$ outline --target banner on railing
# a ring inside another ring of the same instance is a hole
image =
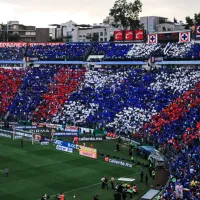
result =
[[[42,46],[52,46],[63,45],[67,43],[58,42],[56,43],[48,42],[50,43],[28,43],[28,46],[39,46],[37,45]]]
[[[0,42],[0,48],[7,47],[26,47],[27,43],[21,42]]]

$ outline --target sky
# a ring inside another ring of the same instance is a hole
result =
[[[102,23],[103,19],[109,14],[109,10],[114,4],[115,0],[0,0],[0,23],[10,21],[16,20],[25,25],[34,25],[38,27],[48,27],[49,24],[58,24],[66,22],[71,20],[79,24],[83,23],[85,24]],[[175,17],[176,19],[184,21],[185,16],[189,16],[193,17],[195,13],[199,13],[200,4],[200,0],[190,0],[192,1],[184,0],[141,0],[143,4],[143,10],[140,16],[148,16],[152,15],[157,16],[168,17],[171,21]]]

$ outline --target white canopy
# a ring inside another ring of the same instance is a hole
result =
[[[118,181],[131,182],[135,181],[135,179],[129,178],[119,178]]]

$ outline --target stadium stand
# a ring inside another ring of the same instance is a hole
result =
[[[108,128],[112,126],[112,131],[118,132],[123,130],[127,131],[135,129],[137,131],[141,128],[141,126],[145,121],[149,121],[152,115],[159,112],[173,100],[177,98],[191,87],[198,82],[200,75],[199,70],[184,70],[180,68],[175,69],[171,68],[170,69],[166,68],[152,70],[148,72],[142,69],[135,69],[130,67],[118,68],[112,67],[114,68],[96,69],[92,68],[87,72],[83,83],[81,89],[71,95],[69,101],[65,106],[62,115],[66,113],[66,119],[61,117],[53,117],[56,122],[64,120],[70,121],[73,116],[77,116],[77,122],[74,118],[74,122],[82,125],[103,127],[107,125]]]
[[[143,43],[144,44],[134,44],[106,43],[68,43],[54,44],[49,43],[45,44],[39,44],[29,45],[29,47],[0,47],[0,60],[11,60],[20,61],[27,57],[32,58],[36,58],[42,61],[63,61],[67,60],[74,61],[82,61],[86,60],[89,55],[104,55],[103,60],[108,61],[143,61],[147,60],[152,56],[163,57],[164,60],[200,60],[200,44],[194,44],[190,43],[184,44],[179,43],[157,44],[152,45]]]
[[[166,187],[161,198],[165,200],[172,199],[177,199],[177,196],[196,200],[200,198],[200,186],[199,182],[200,178],[200,149],[199,145],[200,131],[200,70],[199,66],[164,66],[148,70],[141,67],[139,68],[131,66],[91,66],[85,67],[77,65],[71,66],[52,65],[31,68],[30,71],[5,69],[0,68],[0,113],[4,116],[8,110],[10,116],[19,119],[32,119],[40,121],[81,126],[89,128],[103,128],[108,131],[119,134],[131,135],[134,133],[133,137],[138,140],[144,139],[149,143],[157,148],[161,146],[167,152],[170,163],[171,171],[171,179],[168,187]],[[113,61],[147,60],[152,56],[162,57],[166,60],[174,61],[187,60],[200,60],[200,45],[191,43],[183,44],[175,43],[148,45],[148,44],[118,44],[110,43],[78,44],[73,44],[51,45],[42,46],[38,45],[29,47],[26,55],[30,57],[36,57],[40,60],[85,60],[88,55],[104,55],[104,60]],[[0,48],[0,58],[11,60],[22,60],[25,52],[24,49]],[[183,189],[183,194],[176,192]]]
[[[18,91],[20,85],[26,72],[27,71],[20,69],[21,70],[11,69],[0,68],[0,115],[4,116],[8,110],[9,107],[15,95]]]
[[[0,60],[12,60],[19,61],[23,60],[24,56],[25,56],[26,48],[27,47],[0,47]]]
[[[86,55],[88,54],[89,48],[91,44],[89,43],[64,43],[66,44],[50,45],[40,45],[30,46],[27,51],[27,57],[30,57],[37,58],[40,60],[81,60],[85,60]]]
[[[26,74],[23,80],[19,90],[10,107],[9,108],[10,116],[13,117],[17,116],[19,120],[20,119],[31,119],[32,115],[36,108],[39,104],[42,98],[42,95],[46,93],[49,89],[49,84],[53,82],[54,78],[54,75],[57,73],[58,67],[46,66],[40,66],[29,70]]]
[[[84,78],[84,77],[86,70],[84,67],[74,66],[62,66],[54,77],[54,81],[50,84],[48,93],[47,93],[43,95],[43,99],[42,101],[36,110],[34,114],[34,119],[36,119],[36,121],[41,121],[41,118],[45,119],[43,120],[51,121],[52,117],[62,108],[64,104],[69,98],[72,93],[77,90],[81,83]]]

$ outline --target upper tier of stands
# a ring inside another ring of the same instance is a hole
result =
[[[161,57],[165,60],[200,60],[200,44],[185,43],[185,44],[176,43],[160,44],[153,44],[139,43],[130,44],[108,43],[68,43],[64,44],[59,44],[49,45],[51,44],[43,45],[35,45],[27,47],[0,47],[0,60],[23,60],[24,57],[36,58],[42,61],[64,61],[68,60],[73,61],[86,61],[89,55],[101,55],[103,56],[102,60],[109,61],[144,61],[148,60],[152,56]]]
[[[0,47],[0,60],[18,61],[24,60],[22,59],[25,57],[26,47]]]
[[[76,60],[85,60],[87,55],[88,55],[91,44],[89,43],[65,43],[67,44],[51,45],[40,45],[30,46],[27,51],[27,57],[39,58],[39,60],[46,60],[44,61],[51,60],[71,60],[69,61]]]

